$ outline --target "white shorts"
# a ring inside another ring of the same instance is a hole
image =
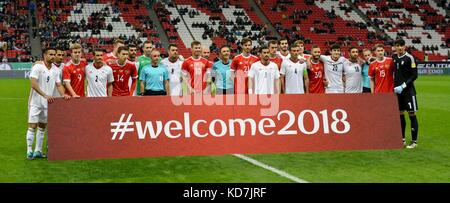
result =
[[[36,107],[37,106],[29,106],[28,119],[28,123],[47,123],[47,117],[48,109]]]

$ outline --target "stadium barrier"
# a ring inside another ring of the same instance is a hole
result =
[[[271,97],[250,95],[228,96],[227,98],[216,96],[214,100],[207,101],[209,97],[184,97],[183,104],[174,102],[178,97],[161,96],[143,97],[83,98],[67,100],[57,99],[55,103],[49,104],[48,135],[48,160],[76,160],[173,156],[186,156],[209,155],[303,152],[337,150],[357,150],[402,149],[402,140],[397,101],[395,94],[310,94],[308,95],[278,95]],[[260,116],[264,109],[272,111],[272,116]],[[199,105],[196,99],[202,99],[203,103]],[[223,104],[219,105],[220,100]]]

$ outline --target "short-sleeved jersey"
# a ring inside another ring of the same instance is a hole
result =
[[[56,83],[61,83],[61,79],[59,76],[58,70],[54,67],[53,66],[49,69],[43,64],[36,64],[32,67],[30,75],[30,79],[32,78],[36,79],[40,89],[47,95],[51,96],[54,92],[56,87]],[[33,89],[31,89],[30,94],[29,101],[29,105],[37,107],[46,109],[48,107],[47,100],[37,92]]]
[[[62,63],[58,65],[54,63],[53,62],[52,67],[56,68],[56,69],[58,73],[58,76],[62,82],[63,79],[63,69],[65,65],[66,64]],[[58,91],[56,87],[55,90],[53,94],[53,96],[58,97],[62,96]]]
[[[103,61],[106,65],[107,64],[112,61],[115,61],[119,58],[112,53],[114,52],[109,52],[111,53],[107,53],[103,55]]]
[[[276,64],[270,61],[268,65],[263,65],[260,60],[257,62],[252,64],[248,74],[249,79],[254,79],[254,94],[274,94],[275,92],[275,81],[280,78],[280,73],[278,68]]]
[[[142,81],[145,81],[145,90],[160,91],[166,91],[165,88],[165,81],[169,80],[169,74],[165,65],[161,64],[160,63],[157,67],[150,65],[145,66],[141,72],[141,74],[138,78]]]
[[[278,57],[270,58],[269,56],[269,61],[270,61],[276,64],[279,70],[281,69],[281,65],[283,60],[281,59],[283,58],[281,58],[277,56]]]
[[[179,59],[177,59],[173,64],[168,58],[164,58],[161,62],[166,68],[168,72],[169,76],[170,92],[170,96],[181,96],[182,94],[182,85],[181,87],[182,75],[181,67],[183,63],[183,61]]]
[[[372,62],[369,66],[369,76],[370,78],[374,78],[375,84],[374,92],[377,93],[389,93],[393,92],[394,86],[394,77],[393,79],[394,64],[393,59],[388,57],[383,57],[385,58],[381,61],[376,60]]]
[[[97,69],[93,63],[90,63],[86,68],[86,78],[88,83],[87,86],[87,97],[106,97],[108,96],[107,91],[107,85],[110,83],[114,82],[114,78],[112,69],[108,65],[104,65],[98,68]]]
[[[277,53],[278,57],[282,59],[282,61],[283,61],[287,60],[291,58],[291,56],[289,52],[288,53],[287,55],[283,55],[279,50]]]
[[[195,59],[191,57],[190,57],[184,61],[182,65],[182,71],[189,76],[189,82],[192,88],[197,92],[201,92],[206,88],[207,84],[206,72],[211,70],[211,64],[207,59],[200,57],[199,59]]]
[[[298,58],[301,59],[306,60],[310,58],[312,56],[308,54],[301,54],[303,55],[299,55]]]
[[[418,76],[418,72],[416,64],[414,57],[410,54],[406,52],[401,56],[396,55],[398,54],[393,55],[394,65],[395,63],[394,76],[394,86],[398,86],[403,84],[404,82],[407,86],[403,91],[403,92],[408,93],[412,95],[416,95],[416,91],[415,89],[414,82],[417,78]]]
[[[305,93],[304,88],[304,77],[307,73],[307,64],[306,62],[302,60],[298,60],[297,62],[294,62],[290,59],[286,59],[288,60],[283,60],[283,62],[281,66],[280,74],[285,76],[285,84],[284,82],[285,91],[283,91],[287,94],[303,94]]]
[[[212,75],[215,79],[215,83],[217,88],[222,89],[230,89],[234,87],[234,85],[233,81],[231,77],[231,73],[230,66],[231,62],[229,60],[227,64],[224,64],[222,60],[220,60],[213,64],[212,73]]]
[[[345,93],[362,93],[362,68],[359,62],[353,62],[349,60],[347,60],[344,64],[345,85]]]
[[[324,80],[324,66],[323,62],[319,60],[317,63],[314,63],[311,59],[311,65],[309,69],[308,68],[309,88],[309,93],[316,93],[320,94],[321,93],[325,93],[325,88],[323,80]]]
[[[325,90],[326,93],[344,93],[344,87],[342,79],[343,73],[344,63],[347,59],[343,57],[339,57],[336,61],[332,59],[332,57],[331,56],[327,56],[321,55],[320,58],[323,62],[324,63],[325,77],[328,83],[328,85]]]
[[[248,78],[247,80],[248,72],[252,64],[260,60],[259,59],[258,57],[250,54],[250,55],[246,57],[242,54],[239,54],[233,58],[232,62],[230,66],[231,71],[235,71],[235,75],[234,88],[235,94],[248,94]]]
[[[138,77],[137,69],[134,63],[130,62],[131,61],[126,60],[124,64],[120,65],[118,64],[118,60],[114,61],[111,61],[106,65],[110,66],[113,72],[114,79],[112,96],[130,96],[131,94],[129,84],[130,77],[132,79],[137,79]]]
[[[87,63],[85,60],[81,60],[78,64],[75,64],[72,60],[65,64],[63,71],[63,81],[66,82],[70,82],[71,87],[78,96],[83,97],[85,96],[85,90],[84,86],[85,80],[85,69],[87,65]],[[66,94],[70,94],[70,93],[66,88]]]

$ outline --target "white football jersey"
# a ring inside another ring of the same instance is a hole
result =
[[[291,58],[291,56],[289,52],[285,57],[283,54],[282,55],[280,51],[277,51],[277,55],[284,61],[285,60],[287,60]]]
[[[169,76],[170,96],[181,96],[182,94],[181,78],[182,74],[182,69],[181,69],[183,61],[179,59],[174,63],[170,62],[168,58],[164,58],[161,62],[166,68],[168,72]]]
[[[98,69],[94,67],[93,63],[92,63],[87,66],[85,70],[87,82],[88,82],[87,87],[87,97],[106,97],[108,96],[107,91],[107,85],[108,83],[112,83],[114,80],[113,72],[111,67],[105,64],[100,68],[98,68]]]
[[[362,93],[362,69],[361,65],[357,62],[352,62],[348,60],[344,62],[344,66],[345,84],[345,93]]]
[[[49,69],[43,64],[35,64],[32,68],[30,75],[30,78],[36,78],[40,89],[47,95],[48,95],[52,96],[54,92],[56,87],[56,83],[61,83],[61,79],[57,69],[53,66]],[[46,109],[48,106],[47,100],[37,92],[33,89],[31,89],[30,94],[29,101],[29,105],[37,107]]]
[[[300,60],[295,63],[290,59],[286,60],[284,60],[281,66],[280,74],[284,75],[285,77],[285,86],[284,84],[286,94],[304,94],[304,75],[307,68],[307,63],[303,61],[300,61]]]
[[[330,57],[332,56],[327,56],[321,55],[320,58],[324,64],[325,73],[325,77],[328,83],[328,85],[325,90],[326,93],[344,93],[344,88],[342,79],[343,73],[344,63],[347,59],[345,57],[341,57],[336,61],[335,61]]]
[[[52,66],[53,67],[55,67],[58,72],[58,76],[61,80],[62,82],[62,75],[63,69],[65,64],[63,63],[61,63],[58,67],[57,65],[53,63]],[[63,95],[60,95],[56,87],[55,90],[53,94],[54,97],[60,97]]]
[[[248,77],[254,79],[254,94],[274,94],[275,92],[275,81],[280,78],[280,73],[278,68],[276,64],[272,62],[271,62],[266,66],[261,63],[261,61],[259,61],[252,64],[248,73]]]

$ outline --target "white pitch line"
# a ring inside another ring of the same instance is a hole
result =
[[[286,172],[268,165],[251,158],[241,154],[232,154],[235,156],[246,161],[251,163],[252,164],[263,168],[279,175],[293,181],[297,183],[308,183],[308,182],[304,180],[290,174]]]

